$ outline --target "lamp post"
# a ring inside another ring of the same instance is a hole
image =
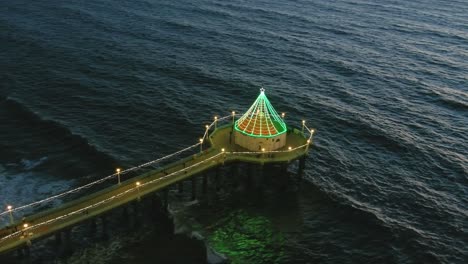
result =
[[[302,120],[302,134],[304,134],[305,122],[305,120]]]
[[[122,169],[118,168],[116,170],[118,181],[118,185],[122,184],[121,183],[120,174],[121,170]]]
[[[232,111],[232,122],[234,126],[235,116],[235,111]]]
[[[215,129],[217,129],[217,123],[218,117],[216,116],[214,116],[215,124]]]
[[[9,212],[10,220],[10,224],[13,224],[14,222],[14,220],[12,212],[13,207],[10,205],[9,206],[8,204],[7,209]]]
[[[203,151],[203,138],[201,138],[199,139],[200,145],[200,153],[204,152]]]
[[[305,147],[306,152],[307,152],[311,141],[310,140],[309,138],[307,141],[306,149]]]
[[[285,117],[285,113],[283,113],[285,112],[281,113],[281,116],[284,121]]]
[[[140,196],[140,189],[139,188],[141,184],[138,180],[136,183],[136,185],[138,193],[138,199],[139,201],[141,197]]]
[[[26,238],[27,236],[27,230],[29,226],[27,223],[24,223],[23,226],[23,237]]]

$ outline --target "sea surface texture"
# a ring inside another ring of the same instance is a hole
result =
[[[297,187],[284,191],[272,191],[261,204],[245,201],[232,206],[219,201],[216,205],[188,204],[177,209],[194,231],[202,233],[214,250],[224,253],[236,263],[468,263],[468,3],[464,0],[447,1],[425,0],[408,1],[334,0],[287,1],[141,0],[64,0],[4,0],[0,6],[0,204],[18,206],[111,174],[116,166],[129,167],[160,157],[196,143],[213,116],[246,111],[263,87],[277,112],[285,112],[287,124],[299,126],[302,119],[315,129],[314,145],[306,161],[305,179]],[[118,256],[108,256],[94,263],[110,263]],[[130,248],[124,252],[129,259],[140,253]],[[137,263],[153,263],[149,257]],[[111,254],[112,250],[104,245],[104,252]],[[5,216],[0,221],[5,224],[10,220]]]

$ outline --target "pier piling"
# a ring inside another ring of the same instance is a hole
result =
[[[192,194],[191,199],[193,202],[196,198],[197,194],[196,191],[197,193],[196,178],[194,177],[191,178],[192,186]]]

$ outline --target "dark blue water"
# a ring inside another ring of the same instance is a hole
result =
[[[468,5],[465,1],[387,1],[383,3],[366,0],[302,1],[225,1],[203,0],[181,1],[33,0],[2,1],[0,8],[0,203],[20,205],[107,175],[117,166],[129,167],[159,157],[195,143],[214,115],[228,115],[232,110],[245,111],[256,97],[260,86],[265,86],[270,100],[278,112],[287,112],[287,122],[296,126],[304,118],[317,130],[313,150],[307,159],[306,180],[297,191],[275,194],[261,206],[241,203],[236,209],[212,210],[210,217],[222,228],[224,218],[233,214],[249,219],[261,218],[259,226],[283,238],[267,246],[281,247],[281,257],[253,248],[235,249],[229,255],[240,263],[464,263],[468,260]],[[197,208],[186,207],[185,214],[199,222],[195,230],[211,236]],[[250,250],[257,253],[235,257]]]

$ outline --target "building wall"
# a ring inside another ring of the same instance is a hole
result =
[[[236,130],[234,135],[236,144],[242,147],[252,151],[261,151],[265,147],[265,151],[269,151],[278,149],[286,145],[286,133],[284,133],[275,137],[267,138],[251,137],[244,134]]]

